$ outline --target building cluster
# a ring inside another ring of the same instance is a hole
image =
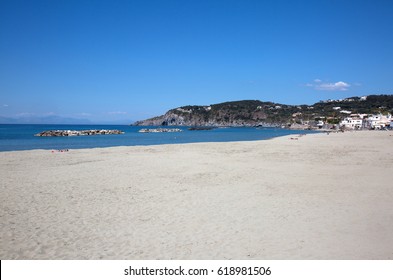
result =
[[[296,129],[336,129],[354,130],[367,129],[372,130],[389,129],[393,129],[393,118],[391,114],[384,115],[382,114],[351,114],[346,117],[342,119],[338,123],[336,117],[331,117],[317,116],[315,121],[307,121],[299,120],[299,122],[294,123],[290,125],[291,128]],[[294,118],[302,115],[300,113],[296,113],[292,115]]]
[[[359,98],[351,98],[337,99],[336,100],[334,99],[322,100],[319,102],[324,103],[341,102],[348,102],[361,101],[365,101],[367,100],[367,96],[363,96]]]
[[[351,114],[350,116],[343,119],[339,124],[340,128],[347,129],[376,129],[393,128],[393,120],[392,115],[388,114],[389,115],[375,114],[371,115],[363,114]]]

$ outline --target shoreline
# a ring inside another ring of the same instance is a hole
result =
[[[356,132],[307,134],[302,136],[288,135],[267,140],[130,146],[70,150],[66,153],[50,153],[46,150],[35,150],[3,152],[0,171],[2,195],[0,199],[1,230],[0,259],[393,259],[393,207],[391,200],[393,193],[391,167],[393,163],[393,131],[357,131]]]
[[[300,133],[292,133],[294,134],[290,134],[273,137],[268,138],[264,139],[249,140],[233,141],[221,141],[199,142],[195,142],[177,143],[155,144],[138,145],[122,146],[97,147],[87,148],[66,148],[66,147],[63,149],[74,150],[81,150],[102,149],[121,148],[134,147],[147,147],[154,146],[175,145],[180,145],[197,144],[201,144],[205,143],[210,144],[218,143],[216,144],[223,143],[235,143],[250,142],[263,141],[270,140],[282,137],[286,137],[292,135],[296,135]],[[7,150],[1,151],[0,149],[0,154],[3,153],[10,152],[8,153],[17,152],[42,151],[47,151],[56,150],[58,149],[49,148],[47,149],[37,149],[17,150],[13,150],[11,151]],[[319,131],[321,132],[303,133],[309,135],[313,134],[326,133],[323,131]]]
[[[301,137],[307,135],[318,135],[333,134],[331,135],[346,133],[388,133],[390,132],[393,136],[393,130],[348,130],[344,132],[340,131],[318,130],[311,130],[314,132],[308,133],[310,130],[303,130],[307,133],[296,133],[278,136],[268,138],[264,139],[248,140],[234,141],[222,141],[200,142],[174,143],[138,145],[122,146],[96,147],[88,148],[63,148],[70,151],[85,150],[101,149],[124,148],[140,148],[162,146],[182,145],[205,144],[209,144],[232,143],[246,143],[251,142],[249,143],[269,141],[276,139],[285,138],[291,136],[297,137],[295,136],[297,135]],[[0,154],[5,153],[23,152],[42,151],[52,151],[52,150],[56,151],[58,149],[49,148],[47,149],[37,149],[17,150],[7,151],[9,150],[1,151],[0,149]]]
[[[264,132],[258,133],[256,129],[243,128],[248,129],[247,133],[242,133],[241,129],[236,129],[226,133],[221,132],[210,134],[194,132],[190,132],[186,131],[185,134],[171,134],[163,133],[164,135],[158,137],[155,135],[138,136],[137,130],[125,131],[125,135],[117,136],[108,142],[105,137],[100,138],[96,140],[92,140],[94,136],[81,140],[80,137],[43,137],[46,139],[37,139],[29,134],[23,138],[15,139],[14,144],[11,139],[3,139],[4,141],[0,143],[0,152],[4,152],[38,150],[82,149],[136,146],[145,146],[156,145],[175,144],[228,142],[247,141],[264,140],[278,135],[278,137],[285,134],[289,135],[304,132],[284,129],[269,129]],[[31,135],[38,134],[35,130]],[[316,133],[314,132],[306,131],[310,133]]]

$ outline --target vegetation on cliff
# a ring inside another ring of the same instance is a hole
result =
[[[350,113],[361,113],[365,114],[384,113],[393,113],[393,95],[372,95],[365,97],[354,97],[338,100],[333,100],[321,101],[312,105],[288,105],[271,102],[264,102],[257,100],[248,100],[227,102],[205,106],[185,106],[169,110],[166,114],[145,120],[136,122],[134,125],[151,125],[202,126],[277,126],[306,121],[314,121],[322,118],[329,119],[329,122],[337,122]]]

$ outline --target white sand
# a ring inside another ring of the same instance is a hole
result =
[[[393,132],[349,132],[341,134],[307,135],[291,141],[288,136],[265,141],[224,143],[211,143],[74,150],[64,153],[54,153],[44,150],[0,153],[0,238],[0,259],[310,259],[393,259]]]

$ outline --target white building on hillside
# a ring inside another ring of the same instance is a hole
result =
[[[355,113],[357,114],[350,114],[350,117],[353,118],[358,118],[363,119],[369,116],[367,115],[369,114],[361,114]]]
[[[367,127],[371,129],[382,129],[389,126],[392,121],[393,120],[391,115],[385,115],[379,114],[377,115],[372,115],[367,118]]]
[[[363,125],[363,120],[359,118],[355,118],[347,117],[348,118],[344,118],[344,120],[339,123],[340,127],[352,129],[361,129]]]
[[[317,122],[317,127],[321,129],[324,125],[325,124],[324,121],[320,120]]]

